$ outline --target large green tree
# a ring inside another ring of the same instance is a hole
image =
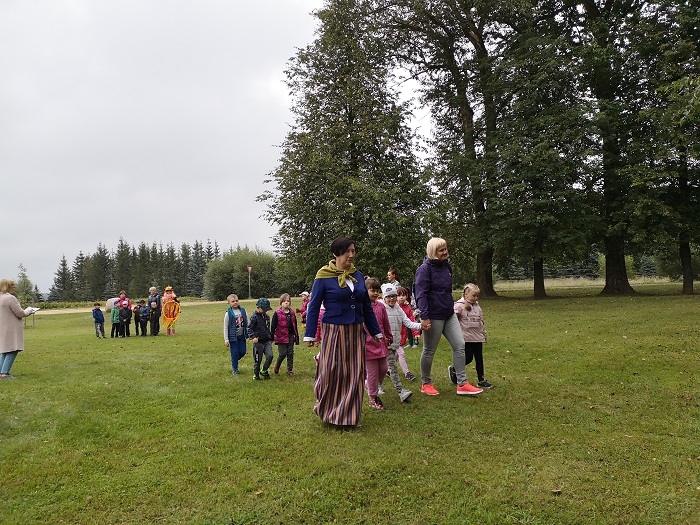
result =
[[[421,227],[419,212],[426,203],[414,152],[414,134],[407,125],[408,108],[400,99],[389,51],[375,12],[376,2],[364,0],[328,0],[317,14],[320,24],[315,41],[293,58],[287,71],[287,83],[294,98],[293,110],[295,121],[282,146],[282,154],[279,165],[269,176],[275,187],[258,197],[269,206],[266,218],[280,228],[274,240],[276,250],[310,281],[318,268],[330,259],[329,245],[335,237],[342,235],[354,238],[358,246],[358,264],[366,273],[382,276],[391,265],[406,275],[412,273],[420,259],[426,239]]]

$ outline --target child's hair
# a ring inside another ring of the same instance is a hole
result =
[[[480,293],[480,289],[477,285],[472,283],[469,283],[464,286],[463,290],[463,294],[470,293],[475,293],[479,294]]]
[[[96,303],[95,301],[94,306],[99,307],[101,306],[101,303],[97,302]]]
[[[368,290],[381,290],[381,285],[378,279],[372,277],[368,277],[365,281],[365,285]]]
[[[238,299],[238,298],[237,294],[231,294],[227,296],[227,301],[232,301],[234,299]]]
[[[285,301],[290,301],[291,303],[291,298],[289,294],[287,293],[285,293],[280,296],[280,305]]]
[[[397,290],[397,295],[401,296],[405,296],[410,302],[411,296],[411,294],[409,289],[405,287],[401,286],[399,286]]]

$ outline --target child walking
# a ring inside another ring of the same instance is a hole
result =
[[[271,345],[272,339],[272,334],[270,328],[270,318],[266,312],[272,310],[269,300],[262,296],[256,303],[256,312],[251,316],[248,328],[248,336],[251,340],[253,344],[254,370],[254,380],[266,379],[270,379],[270,375],[268,370],[273,358]],[[262,364],[263,355],[266,359]]]
[[[235,376],[239,375],[239,360],[247,353],[247,346],[246,342],[248,337],[247,329],[248,321],[246,310],[239,304],[239,297],[235,294],[231,294],[226,298],[229,306],[224,316],[224,323],[223,332],[225,345],[229,348],[233,375]]]
[[[398,296],[397,301],[399,306],[409,320],[418,324],[419,330],[408,329],[405,324],[401,326],[400,342],[397,351],[397,356],[401,367],[407,380],[414,381],[416,377],[408,368],[405,356],[404,348],[413,348],[412,340],[418,341],[418,337],[420,333],[420,322],[414,317],[413,310],[410,305],[410,293],[407,288],[400,286],[397,289]]]
[[[291,299],[290,295],[285,293],[280,296],[280,307],[276,310],[271,323],[271,331],[275,343],[278,347],[278,356],[273,369],[274,374],[278,374],[281,365],[285,358],[287,359],[287,371],[288,375],[294,375],[293,365],[294,357],[294,346],[299,343],[299,337],[295,312],[290,307],[291,303]]]
[[[106,338],[104,329],[104,325],[105,321],[103,313],[101,310],[101,303],[95,301],[94,306],[95,308],[93,309],[92,314],[94,320],[96,337],[99,339],[101,335],[101,338]]]
[[[396,364],[397,355],[399,355],[399,360],[406,376],[409,373],[403,349],[400,345],[401,331],[404,326],[410,329],[416,329],[420,327],[420,324],[409,320],[405,313],[397,303],[398,297],[396,287],[392,284],[387,283],[381,286],[383,300],[387,313],[393,341],[388,346],[388,372],[401,401],[406,402],[411,396],[413,392],[404,388],[399,377]]]
[[[470,283],[464,287],[463,296],[453,306],[462,330],[465,342],[465,360],[467,365],[474,359],[478,381],[477,387],[488,389],[494,388],[492,384],[486,380],[484,375],[483,346],[487,339],[482,310],[478,302],[480,290],[476,284]],[[457,385],[457,377],[453,366],[449,366],[448,371],[451,381]]]
[[[111,338],[118,337],[120,336],[120,325],[119,312],[121,308],[119,304],[119,301],[115,301],[113,306],[111,310]]]
[[[388,346],[392,343],[393,339],[386,308],[378,299],[381,295],[380,282],[374,278],[367,278],[365,283],[373,310],[378,324],[382,332],[383,338],[377,341],[373,338],[365,325],[366,343],[366,384],[369,397],[369,406],[378,410],[383,410],[384,406],[379,396],[379,386],[382,378],[386,375],[388,368]]]

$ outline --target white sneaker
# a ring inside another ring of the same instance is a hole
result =
[[[384,395],[385,393],[385,392],[380,384],[378,391],[378,395]]]
[[[399,395],[401,402],[406,402],[412,395],[412,391],[405,389],[403,389],[399,394]]]

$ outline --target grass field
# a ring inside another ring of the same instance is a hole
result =
[[[223,303],[183,307],[177,336],[96,340],[89,312],[41,316],[26,328],[26,344],[12,371],[20,379],[0,381],[0,484],[1,488],[0,523],[338,524],[700,524],[700,357],[697,349],[700,300],[673,292],[674,287],[652,285],[636,297],[597,297],[584,288],[548,290],[556,299],[532,300],[518,287],[501,289],[504,299],[482,300],[490,339],[485,347],[486,377],[497,387],[476,397],[457,397],[445,371],[451,356],[444,341],[436,355],[433,373],[440,397],[420,395],[418,382],[405,384],[416,393],[404,406],[388,388],[383,413],[364,409],[361,429],[343,432],[323,426],[313,413],[314,349],[296,347],[296,376],[276,375],[269,381],[253,382],[250,352],[241,363],[241,376],[233,378],[222,336]],[[419,350],[408,350],[408,362],[418,375]],[[475,380],[473,365],[467,369],[470,380]]]

